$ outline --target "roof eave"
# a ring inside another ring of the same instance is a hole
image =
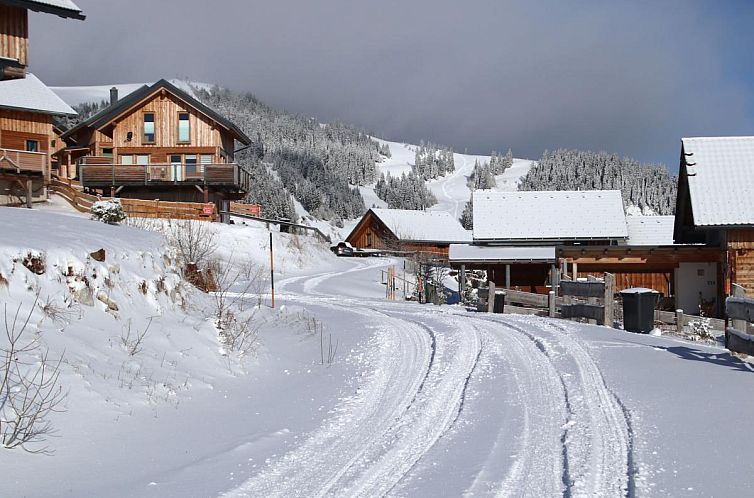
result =
[[[0,3],[16,7],[27,9],[36,12],[47,13],[56,15],[62,18],[67,18],[79,20],[85,20],[86,16],[82,12],[51,5],[35,3],[23,0],[0,0]]]
[[[17,111],[48,115],[55,116],[75,116],[78,114],[74,111],[71,113],[60,111],[45,110],[28,108],[22,107],[8,106],[0,105],[0,109],[6,110]]]

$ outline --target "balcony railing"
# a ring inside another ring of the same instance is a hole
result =
[[[5,170],[14,170],[18,173],[25,172],[45,173],[47,169],[48,154],[40,152],[32,152],[10,149],[0,148],[0,169]]]
[[[242,182],[241,173],[237,164],[203,164],[191,165],[166,163],[162,164],[136,165],[130,164],[85,164],[79,165],[79,175],[82,185],[87,187],[142,185],[191,184],[241,186]]]

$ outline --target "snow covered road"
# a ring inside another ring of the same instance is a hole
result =
[[[337,313],[352,314],[354,322],[376,327],[369,346],[368,375],[361,379],[354,394],[340,403],[331,417],[304,442],[225,496],[513,496],[623,496],[634,494],[630,422],[619,400],[608,388],[595,362],[569,328],[529,317],[490,317],[462,314],[451,309],[359,299],[342,295],[343,282],[374,271],[384,260],[354,261],[352,269],[285,281],[283,299],[302,302]],[[463,466],[455,469],[456,447],[462,448]],[[473,451],[463,450],[465,441],[474,440]],[[498,387],[489,388],[493,378]]]

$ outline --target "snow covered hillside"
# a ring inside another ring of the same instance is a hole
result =
[[[466,202],[470,199],[471,192],[467,184],[474,167],[476,160],[480,163],[489,162],[491,156],[473,155],[454,153],[455,172],[438,179],[429,181],[428,185],[439,202],[430,210],[446,211],[455,217],[459,218]],[[380,144],[386,144],[390,147],[391,157],[378,164],[378,172],[396,176],[410,172],[415,159],[416,146],[412,145],[386,141],[375,138]],[[523,159],[513,159],[513,165],[501,175],[495,176],[496,186],[493,191],[516,191],[521,178],[525,176],[535,161]],[[386,205],[368,188],[362,188],[362,194],[368,207],[383,207]]]

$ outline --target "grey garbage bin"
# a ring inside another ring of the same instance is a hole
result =
[[[659,297],[659,293],[653,289],[641,288],[630,288],[620,292],[623,302],[623,315],[624,329],[631,332],[648,333],[652,331],[654,327],[654,311]]]
[[[493,313],[504,313],[505,297],[505,291],[496,291],[494,297]]]

